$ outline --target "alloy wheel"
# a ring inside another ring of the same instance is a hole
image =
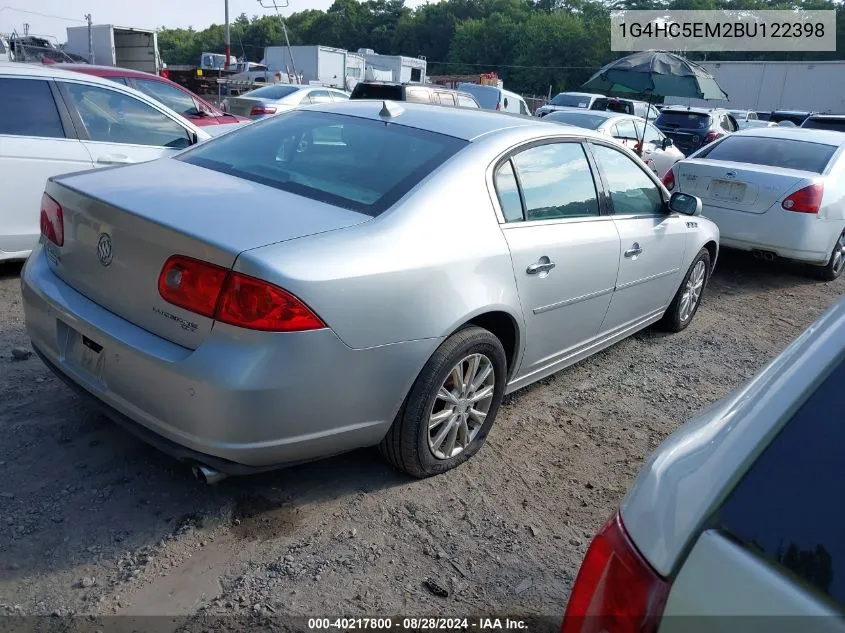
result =
[[[685,322],[692,316],[699,301],[704,284],[705,278],[706,266],[703,260],[699,260],[695,265],[687,280],[681,300],[679,310],[679,315],[681,322]]]
[[[845,267],[845,231],[843,231],[836,244],[832,256],[831,267],[835,276],[839,275]]]

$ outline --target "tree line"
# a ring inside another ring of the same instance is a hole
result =
[[[837,51],[825,53],[790,52],[786,53],[722,52],[688,54],[690,59],[727,60],[810,60],[845,59],[845,5],[831,0],[632,0],[442,0],[411,9],[401,0],[336,0],[327,11],[303,10],[284,19],[291,45],[319,44],[352,50],[369,47],[379,53],[427,57],[429,76],[497,72],[509,89],[528,95],[577,89],[595,70],[623,54],[610,51],[610,11],[622,9],[700,10],[705,9],[835,9],[837,13]],[[224,26],[215,24],[203,30],[160,28],[159,43],[164,61],[173,64],[197,64],[202,52],[223,52]],[[284,35],[277,15],[251,16],[242,13],[231,25],[232,54],[260,62],[265,46],[284,45]]]

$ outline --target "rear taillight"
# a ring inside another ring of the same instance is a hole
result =
[[[237,273],[232,273],[226,283],[217,312],[216,319],[229,324],[256,330],[293,332],[325,328],[325,324],[303,303],[291,294],[276,286],[258,279]]]
[[[705,137],[703,143],[705,145],[710,143],[722,137],[724,135],[720,132],[716,131],[709,131]]]
[[[173,256],[168,259],[161,271],[158,282],[159,294],[169,303],[207,317],[214,316],[219,297],[228,273],[228,269],[195,259],[182,256]]]
[[[169,79],[169,70],[166,69],[162,69],[159,74],[160,76],[164,78]]]
[[[61,206],[52,198],[48,194],[44,193],[41,201],[40,224],[41,235],[57,246],[63,246],[64,238],[63,213]]]
[[[799,190],[784,199],[781,206],[786,210],[796,212],[815,214],[819,212],[824,192],[824,187],[822,183],[815,183]]]
[[[158,286],[161,297],[172,304],[201,315],[229,324],[250,329],[281,332],[293,332],[325,328],[325,324],[302,302],[291,294],[272,284],[219,266],[184,256],[173,256],[167,260],[159,276]]]
[[[672,191],[675,187],[676,184],[673,170],[670,168],[662,178],[662,182],[668,191]]]
[[[657,630],[670,588],[669,583],[656,573],[636,549],[626,532],[618,512],[602,528],[591,543],[572,589],[560,633],[597,633],[603,631],[615,633],[652,633]]]
[[[273,114],[277,113],[276,112],[276,107],[270,106],[254,106],[250,112],[250,116]]]

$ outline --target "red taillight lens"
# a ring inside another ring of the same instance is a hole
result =
[[[603,631],[615,633],[653,633],[657,629],[670,588],[669,583],[657,574],[640,554],[630,540],[617,512],[602,528],[591,543],[572,589],[560,633],[597,633]]]
[[[158,285],[160,296],[172,304],[207,317],[213,317],[228,270],[222,267],[183,256],[173,256],[167,260],[159,276]]]
[[[723,134],[717,131],[710,131],[705,137],[703,143],[705,145],[710,143],[714,141],[723,136]]]
[[[57,202],[45,193],[42,195],[40,218],[40,226],[41,234],[57,246],[63,246],[64,238],[63,213],[62,208]]]
[[[250,329],[281,332],[293,332],[325,328],[325,324],[303,302],[284,290],[270,283],[212,264],[184,256],[172,256],[167,261],[161,271],[158,282],[159,294],[170,303],[195,313],[229,324]]]
[[[250,112],[250,116],[262,115],[269,114],[276,114],[276,108],[271,106],[254,106]]]
[[[824,192],[824,187],[822,183],[816,183],[799,190],[787,197],[781,204],[784,209],[789,211],[814,214],[819,212]]]
[[[237,273],[232,273],[229,277],[222,295],[216,318],[222,322],[246,328],[267,331],[293,332],[325,328],[325,324],[303,303],[291,294],[276,286],[258,279]]]
[[[662,182],[667,189],[667,190],[672,191],[675,187],[676,184],[673,170],[670,168],[662,178]]]

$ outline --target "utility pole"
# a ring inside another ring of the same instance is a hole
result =
[[[224,69],[228,70],[230,64],[231,50],[230,25],[229,20],[229,0],[224,0],[225,6],[225,58]]]
[[[23,24],[24,30],[24,36],[28,36],[30,26],[29,23],[25,23]]]
[[[272,7],[276,12],[280,23],[282,27],[289,56],[295,79],[297,83],[299,82],[292,50],[289,40],[285,23],[280,9],[289,6],[288,0],[258,0],[259,4],[264,8],[268,9]]]
[[[87,22],[88,28],[88,41],[89,63],[93,65],[95,62],[95,58],[93,44],[93,32],[92,17],[90,13],[84,16]]]

